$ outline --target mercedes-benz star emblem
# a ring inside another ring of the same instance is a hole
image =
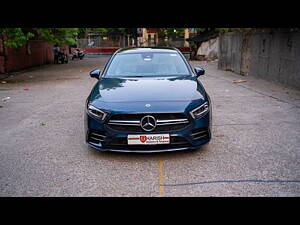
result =
[[[147,131],[151,131],[155,129],[156,125],[156,119],[152,116],[148,115],[144,117],[141,120],[140,124],[143,130]]]

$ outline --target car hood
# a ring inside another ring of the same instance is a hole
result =
[[[168,109],[172,111],[175,110],[172,106],[181,108],[186,107],[192,102],[197,101],[197,102],[202,101],[207,97],[204,89],[200,82],[198,82],[196,76],[178,76],[176,77],[154,77],[132,78],[102,78],[94,87],[89,97],[88,102],[93,104],[95,106],[104,109],[106,108],[114,110],[132,109],[140,110],[138,106],[140,105],[145,110],[145,104],[150,104],[152,110],[159,109],[165,111]]]

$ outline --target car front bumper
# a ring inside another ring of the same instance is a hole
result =
[[[208,112],[206,115],[199,119],[191,120],[189,124],[182,129],[176,130],[154,132],[143,132],[141,133],[125,131],[120,132],[110,128],[104,123],[90,116],[89,114],[85,113],[85,127],[86,143],[93,148],[102,151],[130,152],[143,153],[166,152],[170,151],[193,150],[197,149],[203,145],[208,143],[211,139],[211,112]],[[170,144],[150,145],[127,145],[127,136],[130,134],[164,134],[167,133],[170,135]]]

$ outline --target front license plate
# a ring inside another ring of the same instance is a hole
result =
[[[164,144],[169,144],[170,142],[170,138],[169,134],[152,134],[150,135],[128,135],[128,145],[147,145]]]

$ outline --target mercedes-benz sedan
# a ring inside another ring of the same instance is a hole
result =
[[[152,152],[197,149],[202,145],[208,143],[211,138],[211,104],[210,99],[203,86],[197,78],[204,73],[204,69],[198,67],[192,68],[180,51],[174,48],[127,48],[118,50],[110,59],[102,71],[97,69],[90,72],[90,76],[98,79],[86,101],[85,126],[86,142],[92,147],[104,151],[143,152]]]

